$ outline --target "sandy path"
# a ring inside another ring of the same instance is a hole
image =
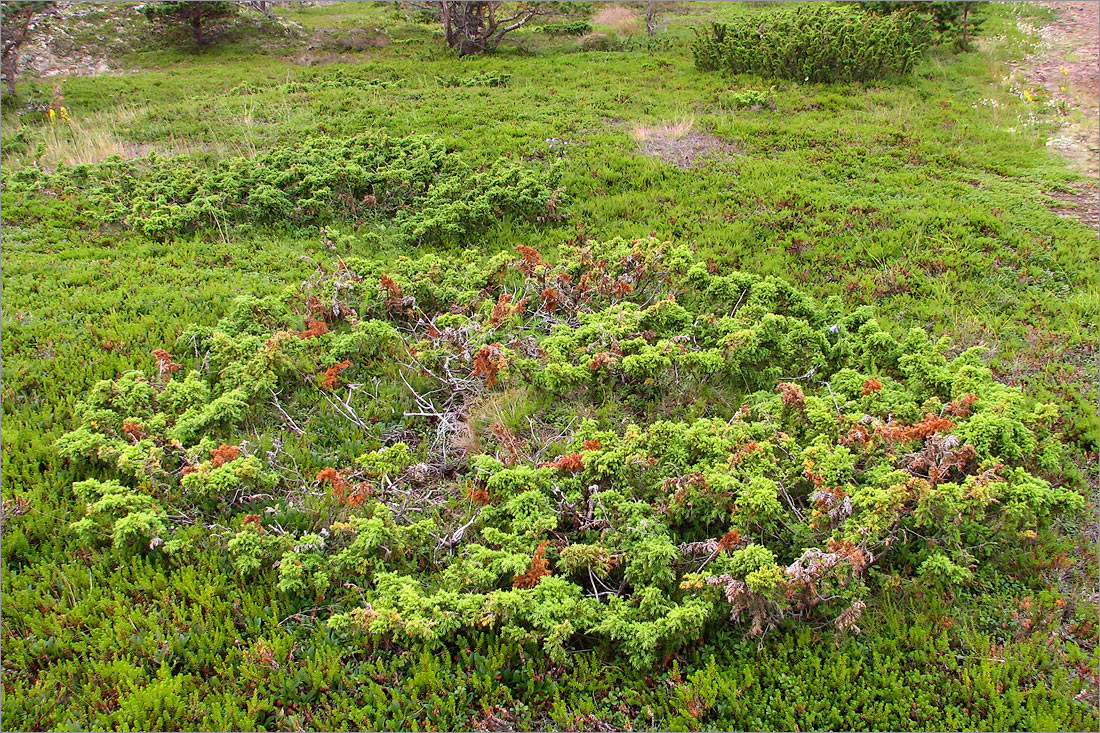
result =
[[[1100,43],[1100,2],[1076,1],[1048,1],[1040,4],[1057,11],[1057,18],[1038,29],[1042,44],[1037,53],[1025,61],[1021,70],[1028,81],[1046,90],[1053,98],[1065,102],[1071,111],[1060,129],[1047,144],[1064,156],[1071,165],[1093,179],[1093,184],[1081,186],[1075,193],[1050,192],[1067,205],[1058,212],[1094,227],[1100,226],[1100,204],[1096,182],[1100,152],[1100,128],[1098,124],[1098,101],[1100,97],[1100,63],[1097,56]]]

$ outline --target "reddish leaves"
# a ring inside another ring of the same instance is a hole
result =
[[[474,356],[472,376],[485,376],[487,387],[493,387],[497,382],[496,376],[502,368],[507,365],[507,361],[504,357],[500,343],[494,343],[481,348]]]
[[[599,369],[612,363],[612,356],[607,352],[598,352],[589,363],[589,368],[594,371]]]
[[[513,584],[514,588],[528,589],[533,588],[538,585],[542,577],[551,574],[549,570],[549,562],[544,558],[545,550],[549,543],[548,541],[542,541],[539,545],[532,559],[530,567],[526,573],[514,577]]]
[[[348,479],[343,478],[343,473],[331,467],[324,468],[317,472],[317,481],[331,485],[333,491],[346,491],[349,487]]]
[[[131,442],[136,443],[147,436],[142,425],[135,421],[125,421],[122,426],[122,430],[123,432]]]
[[[501,293],[490,315],[489,324],[494,327],[497,326],[506,319],[516,312],[517,308],[511,305],[512,295],[505,293]]]
[[[465,495],[477,506],[484,506],[490,503],[490,497],[488,492],[483,489],[477,489],[471,486],[466,489]]]
[[[380,285],[389,297],[393,299],[401,298],[403,295],[403,288],[388,276],[382,275],[380,278]]]
[[[312,294],[306,298],[306,307],[309,313],[314,317],[328,322],[333,319],[333,313],[321,303],[320,299],[316,295]]]
[[[975,448],[969,444],[961,445],[957,435],[937,435],[928,439],[921,451],[905,456],[906,467],[914,474],[926,476],[931,484],[935,485],[953,469],[964,472],[966,468],[977,456]]]
[[[557,290],[551,287],[544,288],[540,294],[543,308],[549,313],[554,313],[561,304],[564,299],[561,293]]]
[[[944,409],[945,413],[958,417],[968,417],[971,413],[970,409],[979,398],[976,394],[966,393],[958,400],[947,404]]]
[[[865,425],[856,422],[848,432],[846,436],[842,436],[839,442],[844,445],[850,445],[865,446],[870,440],[872,434],[870,429]]]
[[[737,451],[730,456],[729,465],[732,468],[738,466],[749,456],[762,450],[756,441],[751,441],[739,447]]]
[[[488,427],[490,432],[507,452],[507,455],[502,459],[506,466],[511,466],[518,462],[522,450],[526,449],[527,444],[516,436],[504,425],[499,422]]]
[[[592,440],[587,440],[583,442],[583,448],[586,450],[594,451],[602,449],[602,445],[598,439],[594,439]]]
[[[883,387],[882,383],[876,379],[872,378],[867,380],[863,384],[863,388],[861,391],[861,395],[866,396],[870,395],[882,389]]]
[[[522,258],[518,268],[528,277],[533,275],[537,267],[544,264],[540,254],[536,249],[521,244],[514,249],[521,254]]]
[[[780,394],[784,405],[790,407],[799,407],[803,405],[805,400],[804,392],[798,385],[788,382],[782,382],[776,386],[776,392]]]
[[[330,467],[326,467],[317,474],[317,481],[328,484],[332,489],[334,495],[339,500],[343,501],[346,497],[350,488],[350,484],[342,474],[337,469]]]
[[[907,436],[913,439],[924,439],[936,433],[946,432],[955,426],[951,420],[929,414],[919,422],[913,425],[907,432]]]
[[[335,498],[339,501],[346,502],[353,507],[358,506],[371,494],[372,486],[369,482],[360,482],[352,486],[340,471],[331,467],[326,467],[317,474],[318,481],[329,485]]]
[[[622,298],[634,291],[634,286],[630,283],[623,280],[617,280],[612,287],[612,293],[617,297]]]
[[[892,421],[878,428],[878,434],[888,442],[922,440],[934,434],[948,431],[955,426],[951,420],[928,413],[922,420],[915,424],[909,425],[900,424]]]
[[[850,564],[856,575],[861,575],[865,568],[875,559],[867,552],[848,540],[843,540],[829,539],[827,547],[828,551],[836,554],[843,560]]]
[[[583,469],[583,453],[572,453],[570,454],[564,454],[560,456],[552,462],[543,462],[540,467],[545,467],[554,468],[571,472],[577,472]]]
[[[725,551],[732,550],[744,542],[744,540],[737,529],[732,529],[718,540],[718,549]]]
[[[221,444],[218,448],[211,450],[212,459],[211,464],[213,468],[217,468],[236,459],[239,455],[241,449],[237,446],[229,446],[225,444]]]
[[[182,368],[180,364],[174,362],[171,354],[163,349],[156,349],[151,352],[157,361],[160,379],[163,379]]]
[[[351,361],[345,360],[327,369],[321,377],[320,382],[321,389],[328,391],[334,390],[339,384],[339,375],[346,369],[351,366]]]
[[[312,339],[323,335],[329,332],[329,328],[325,321],[315,318],[311,315],[306,318],[306,330],[302,331],[299,335],[301,339]]]
[[[368,482],[359,482],[354,485],[350,494],[347,498],[348,504],[353,507],[359,506],[369,497],[372,492],[373,486]]]

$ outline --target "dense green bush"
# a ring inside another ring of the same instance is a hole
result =
[[[238,4],[233,2],[220,1],[164,0],[144,3],[140,8],[148,20],[157,26],[171,26],[176,25],[188,28],[195,43],[201,46],[209,43],[212,39],[210,33],[212,25],[236,15],[238,11]]]
[[[1082,508],[1082,496],[1059,481],[1064,459],[1054,409],[996,381],[975,348],[947,359],[948,344],[914,330],[899,340],[880,329],[867,308],[844,314],[838,301],[817,303],[778,279],[736,272],[712,273],[683,247],[622,240],[577,246],[556,266],[528,247],[471,269],[466,258],[338,263],[280,299],[242,298],[217,327],[188,329],[172,348],[186,365],[160,350],[156,374],[132,372],[94,386],[78,411],[79,425],[58,442],[61,456],[97,467],[73,487],[87,512],[73,526],[87,542],[186,560],[197,546],[226,553],[242,579],[271,585],[284,597],[327,605],[332,633],[367,644],[434,649],[488,629],[507,641],[538,647],[557,664],[568,664],[570,649],[593,642],[639,669],[715,633],[730,618],[757,635],[793,617],[855,631],[862,610],[885,579],[960,588],[988,565],[1026,574],[1029,549],[1045,545],[1053,517]],[[474,417],[518,392],[548,406],[539,423]],[[200,541],[191,529],[196,523],[227,528]],[[695,402],[671,407],[667,395],[695,394]]]
[[[872,14],[845,7],[819,7],[777,10],[764,16],[752,16],[728,24],[714,23],[709,33],[699,33],[693,46],[696,66],[703,71],[723,70],[735,73],[754,73],[762,76],[819,82],[845,82],[877,79],[909,73],[930,44],[932,33],[929,21],[917,13]]]
[[[278,145],[250,157],[240,156],[220,160],[210,169],[187,157],[166,158],[154,156],[129,162],[116,158],[102,163],[63,168],[51,174],[29,167],[10,177],[12,191],[44,191],[60,196],[77,196],[92,203],[102,224],[120,222],[148,236],[160,239],[202,228],[225,232],[228,227],[279,227],[347,219],[359,224],[372,223],[406,243],[460,241],[506,216],[529,220],[552,215],[558,200],[554,185],[557,171],[529,167],[503,160],[478,171],[438,141],[425,135],[395,138],[377,132],[344,139],[310,136],[292,145]]]
[[[939,43],[951,43],[957,50],[969,50],[971,38],[978,33],[985,19],[979,14],[985,3],[972,0],[936,0],[932,1],[900,0],[860,0],[856,5],[863,10],[883,15],[900,12],[908,12],[924,14],[931,18]]]
[[[587,20],[575,20],[567,22],[548,24],[541,26],[538,30],[549,35],[559,36],[564,35],[582,35],[592,32],[592,25]]]

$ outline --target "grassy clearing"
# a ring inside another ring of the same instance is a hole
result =
[[[1002,83],[1008,65],[1031,47],[1015,22],[1018,13],[1043,23],[1045,11],[1026,5],[993,4],[980,53],[931,56],[911,78],[886,84],[814,85],[698,73],[688,51],[692,26],[745,13],[768,13],[767,4],[681,3],[659,14],[667,29],[652,42],[604,18],[612,50],[584,51],[576,39],[525,31],[494,56],[458,60],[447,54],[434,28],[383,4],[339,3],[278,10],[303,28],[304,38],[240,32],[232,43],[201,51],[161,47],[148,38],[110,64],[128,73],[59,79],[72,124],[50,123],[44,114],[55,82],[27,85],[3,106],[4,173],[146,155],[188,154],[201,164],[317,135],[430,133],[477,166],[504,157],[538,166],[560,161],[564,220],[541,226],[500,220],[473,243],[486,258],[524,243],[551,257],[567,240],[656,237],[690,245],[698,261],[782,278],[819,297],[839,296],[849,308],[870,304],[894,334],[916,325],[965,347],[982,343],[997,377],[1064,407],[1061,425],[1082,464],[1094,471],[1097,428],[1096,233],[1054,214],[1049,191],[1070,190],[1079,180],[1044,145],[1057,121],[1041,101]],[[183,569],[159,558],[87,550],[66,528],[81,509],[70,488],[88,469],[59,460],[51,445],[73,426],[73,406],[95,382],[134,369],[154,370],[152,350],[173,343],[189,325],[214,325],[238,294],[278,295],[339,255],[383,264],[409,252],[345,223],[287,231],[201,232],[160,243],[100,222],[80,197],[57,199],[3,191],[3,456],[4,714],[9,727],[32,729],[162,727],[241,729],[591,728],[597,724],[670,729],[1095,729],[1096,601],[1083,589],[1097,573],[1092,547],[1032,557],[1060,586],[989,573],[953,598],[906,583],[867,608],[859,637],[791,626],[749,641],[738,626],[642,675],[596,649],[575,653],[567,670],[489,635],[472,637],[444,655],[348,647],[323,626],[324,613],[261,584],[245,583],[218,554],[201,554]],[[640,145],[657,135],[679,140],[702,131],[737,151],[687,169],[645,154]],[[529,394],[501,392],[472,406],[470,442],[482,441],[489,425],[522,426],[533,411]],[[733,96],[747,90],[767,92],[773,104],[745,109]],[[504,86],[453,86],[449,80],[507,74]],[[443,244],[421,252],[460,258],[465,250]]]

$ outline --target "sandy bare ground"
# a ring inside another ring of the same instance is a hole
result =
[[[1098,100],[1100,96],[1100,64],[1098,60],[1098,41],[1100,37],[1100,2],[1076,1],[1049,1],[1040,4],[1057,11],[1057,18],[1038,29],[1041,40],[1039,51],[1025,61],[1021,70],[1029,82],[1044,89],[1055,99],[1064,102],[1071,111],[1061,128],[1047,144],[1064,156],[1070,164],[1092,179],[1091,185],[1083,185],[1073,193],[1051,192],[1052,196],[1067,204],[1057,210],[1061,215],[1076,219],[1095,228],[1100,226],[1100,204],[1096,182],[1100,152],[1100,129],[1098,125]]]

